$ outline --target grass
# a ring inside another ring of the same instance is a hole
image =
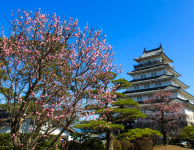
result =
[[[175,145],[165,145],[167,146],[163,145],[156,145],[158,146],[154,146],[154,150],[193,150],[190,148],[186,148]]]

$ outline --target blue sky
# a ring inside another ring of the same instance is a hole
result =
[[[133,60],[134,57],[139,57],[142,53],[144,48],[151,49],[158,47],[161,42],[165,52],[174,62],[172,64],[175,68],[176,71],[183,75],[179,79],[189,85],[191,87],[187,91],[194,95],[194,17],[194,0],[118,0],[53,0],[36,0],[30,1],[18,0],[0,1],[0,26],[4,26],[5,29],[7,25],[7,19],[9,19],[12,9],[15,13],[19,9],[35,11],[40,7],[44,12],[51,13],[56,12],[57,15],[76,18],[78,19],[80,24],[84,26],[87,22],[91,26],[102,29],[104,34],[106,34],[109,42],[113,47],[115,52],[115,64],[122,64],[123,72],[120,76],[130,80],[132,79],[126,73],[133,70],[133,65],[136,64]]]

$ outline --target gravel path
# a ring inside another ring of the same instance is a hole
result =
[[[159,146],[154,146],[154,150],[193,150],[190,148],[186,148],[174,145],[169,145],[165,146],[161,145],[157,145]]]

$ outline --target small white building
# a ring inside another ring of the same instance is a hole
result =
[[[29,119],[25,121],[24,121],[21,126],[20,131],[20,133],[30,133],[30,129],[33,128],[32,124],[30,119]],[[64,133],[60,136],[63,138],[66,138],[68,141],[72,141],[73,140],[73,136],[71,136],[71,133],[75,133],[76,131],[72,128],[71,127],[68,131],[62,132]],[[11,132],[11,128],[10,124],[8,124],[6,125],[1,128],[0,129],[0,133],[9,133]],[[57,135],[61,132],[61,128],[59,128],[54,129],[54,128],[52,129],[51,127],[50,131],[53,131],[49,134],[53,135]],[[48,125],[46,125],[42,127],[40,133],[40,134],[44,134],[48,127]]]

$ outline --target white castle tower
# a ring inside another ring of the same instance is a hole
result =
[[[133,80],[129,81],[132,85],[125,93],[127,97],[130,97],[141,104],[145,99],[147,99],[151,98],[154,93],[159,90],[170,91],[171,91],[173,99],[178,101],[184,104],[185,107],[184,112],[188,115],[187,120],[187,125],[194,125],[194,112],[191,110],[194,110],[194,96],[193,96],[186,91],[186,89],[190,87],[178,79],[181,75],[174,70],[170,63],[174,62],[173,61],[165,55],[164,51],[161,45],[159,46],[161,47],[154,49],[150,50],[146,50],[144,49],[143,55],[139,57],[134,59],[138,64],[134,66],[134,70],[130,72],[127,73],[132,76]]]

